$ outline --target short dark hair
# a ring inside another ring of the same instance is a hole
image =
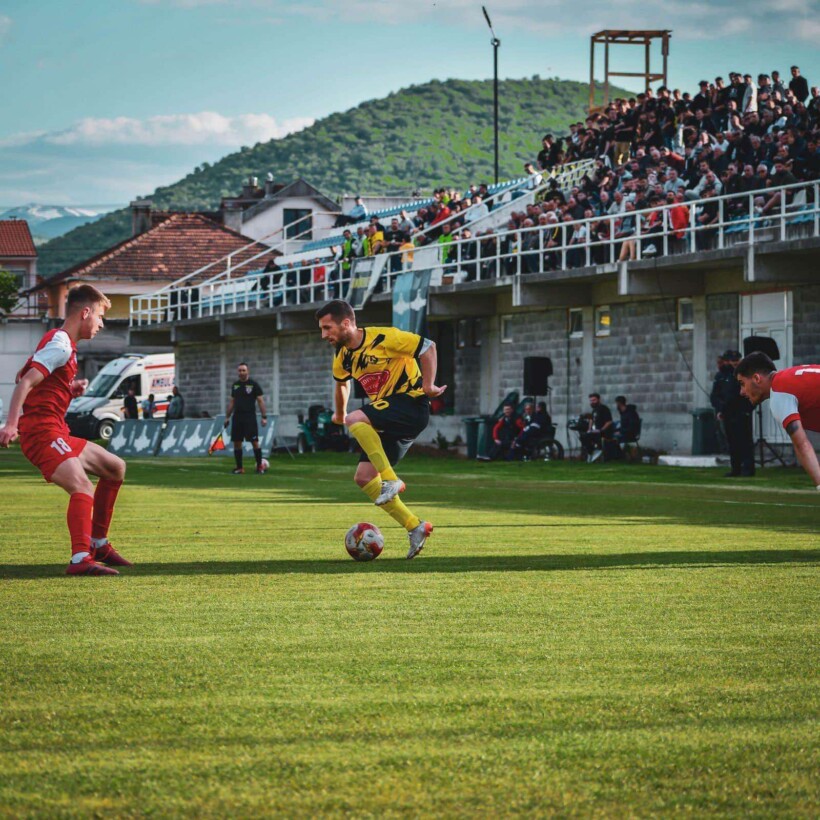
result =
[[[762,352],[756,351],[748,355],[741,360],[735,368],[734,374],[747,378],[759,373],[763,375],[769,375],[777,370],[771,358]]]
[[[315,316],[316,322],[326,316],[330,316],[334,321],[340,322],[347,318],[355,323],[355,312],[351,305],[345,301],[340,299],[334,299],[327,303],[316,311]]]
[[[599,393],[595,392],[588,394],[588,398],[592,398],[594,397],[599,399],[601,398]]]
[[[101,291],[92,285],[88,284],[83,284],[69,290],[67,295],[66,304],[66,312],[69,313],[75,310],[102,304],[107,309],[111,307],[111,302]]]
[[[243,366],[249,369],[249,367],[247,363],[243,361],[238,363],[237,368],[238,369],[239,367],[243,367]]]
[[[618,395],[615,400],[616,404],[627,404],[627,401],[625,396],[621,395]]]

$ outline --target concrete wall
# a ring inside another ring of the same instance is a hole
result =
[[[331,374],[332,349],[313,332],[275,337],[232,338],[224,342],[184,344],[177,346],[177,383],[186,401],[186,415],[194,416],[204,412],[215,415],[225,410],[230,394],[230,388],[236,378],[236,368],[241,361],[247,363],[252,376],[263,388],[267,411],[280,417],[280,431],[283,435],[296,436],[297,412],[306,412],[310,404],[323,403],[330,407],[333,396],[333,382]]]
[[[793,364],[807,364],[820,363],[820,284],[795,289],[793,303]]]
[[[18,321],[10,320],[0,322],[0,396],[3,406],[1,415],[4,420],[8,410],[10,398],[15,386],[15,378],[17,373],[34,351],[42,336],[50,328],[41,321]]]
[[[621,393],[637,405],[644,420],[642,444],[667,451],[687,452],[691,447],[692,409],[707,406],[716,356],[728,347],[740,347],[739,293],[696,296],[694,330],[677,330],[677,302],[673,299],[611,300],[611,327],[609,336],[595,336],[593,306],[583,308],[583,331],[579,337],[568,338],[568,313],[564,308],[509,312],[508,341],[502,341],[502,315],[481,317],[481,345],[474,345],[469,337],[464,346],[449,350],[453,360],[453,415],[434,417],[421,441],[432,442],[439,431],[450,440],[464,434],[462,417],[489,412],[512,390],[523,392],[523,361],[526,356],[549,356],[554,366],[550,406],[563,444],[578,444],[567,440],[566,419],[588,410],[588,392],[597,391],[614,412],[614,397]],[[280,432],[288,438],[296,435],[296,414],[314,403],[332,404],[331,350],[313,331],[265,338],[231,339],[223,343],[178,346],[178,381],[186,399],[188,413],[221,412],[238,361],[248,361],[254,377],[263,385],[270,410],[280,416]],[[794,362],[820,361],[820,284],[794,290]]]

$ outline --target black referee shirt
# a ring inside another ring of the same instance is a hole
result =
[[[263,396],[263,392],[259,384],[250,378],[246,381],[238,380],[232,385],[231,396],[234,402],[234,408],[233,412],[235,416],[255,416],[256,410],[256,400],[258,396]]]

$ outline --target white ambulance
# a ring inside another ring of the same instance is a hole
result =
[[[132,385],[135,389],[140,418],[143,414],[142,401],[152,394],[157,407],[154,418],[164,418],[175,381],[175,362],[173,353],[147,355],[127,354],[108,363],[99,371],[82,396],[72,400],[66,415],[66,421],[73,435],[84,438],[109,440],[113,433],[115,422],[123,418],[123,400]]]

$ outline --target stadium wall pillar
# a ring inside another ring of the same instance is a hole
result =
[[[227,406],[228,391],[227,390],[227,368],[226,347],[224,341],[219,344],[220,388],[220,409],[224,410]]]
[[[583,350],[581,360],[581,391],[584,397],[596,390],[595,383],[595,364],[594,359],[595,349],[594,340],[595,342],[594,306],[587,306],[582,309],[583,335]],[[586,411],[586,401],[583,406]]]
[[[694,319],[694,324],[692,332],[692,360],[691,364],[695,379],[692,379],[692,407],[708,406],[709,395],[705,395],[701,387],[710,385],[709,368],[707,353],[707,313],[705,296],[692,296]]]
[[[271,404],[271,412],[278,415],[280,411],[281,396],[280,373],[280,338],[277,336],[273,338],[272,363]]]

